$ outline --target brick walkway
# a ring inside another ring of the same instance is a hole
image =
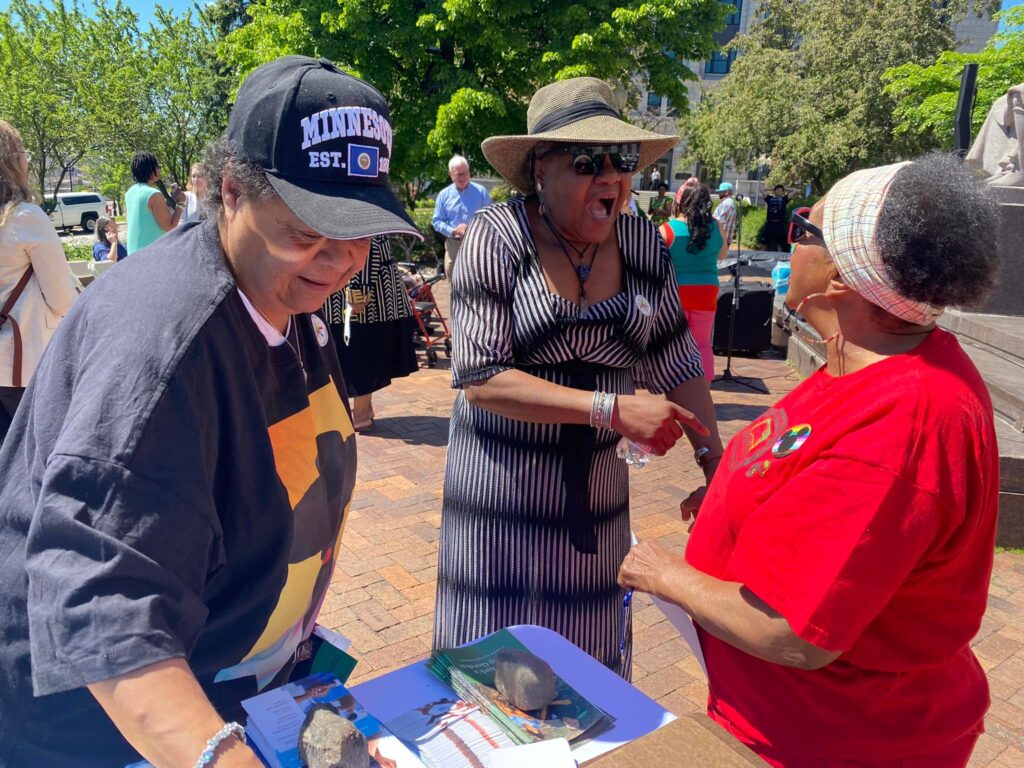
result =
[[[373,396],[377,421],[373,432],[360,436],[358,481],[336,573],[320,621],[351,638],[360,661],[351,682],[355,684],[424,657],[429,653],[433,614],[442,486],[449,415],[454,398],[444,357],[436,370],[424,369]],[[990,678],[993,704],[970,766],[1001,768],[1024,768],[1024,555],[1000,552],[997,557],[987,612],[974,649]],[[707,688],[695,659],[662,614],[644,597],[638,596],[634,614],[634,684],[678,716],[705,708]],[[684,550],[687,535],[677,512],[679,500],[701,480],[688,450],[678,449],[632,475],[631,510],[634,531],[640,539],[656,539],[676,551]],[[757,394],[733,385],[713,389],[721,431],[726,440],[799,381],[781,359],[752,360],[736,359],[733,373],[756,378],[772,390],[770,395]],[[441,285],[437,296],[446,308],[446,284]]]

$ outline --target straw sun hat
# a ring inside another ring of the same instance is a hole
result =
[[[482,149],[488,161],[504,179],[524,193],[531,194],[534,187],[530,175],[530,157],[535,146],[543,142],[600,145],[640,143],[638,172],[653,162],[679,141],[677,137],[653,133],[634,126],[622,119],[609,84],[596,78],[580,77],[549,84],[539,89],[532,98],[527,113],[528,135],[494,136],[482,142]]]

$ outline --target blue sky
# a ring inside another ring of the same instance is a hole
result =
[[[125,4],[139,15],[141,23],[145,25],[153,20],[153,10],[156,3],[151,0],[125,0]],[[194,0],[156,0],[161,6],[179,13],[195,6]],[[10,3],[9,0],[0,0],[0,11],[6,10]],[[80,4],[87,9],[92,5],[91,0],[79,0]],[[206,0],[199,0],[199,5],[204,5]],[[71,0],[66,0],[67,4],[71,5]]]
[[[126,0],[126,4],[138,13],[143,24],[152,20],[154,2],[150,0]],[[158,0],[161,6],[180,12],[194,6],[194,0]],[[1024,3],[1024,0],[1003,0],[1003,9]],[[6,10],[9,4],[9,0],[0,0],[0,10]],[[81,0],[83,6],[89,7],[89,0]],[[201,5],[206,0],[199,0]]]

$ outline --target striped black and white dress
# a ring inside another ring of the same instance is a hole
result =
[[[444,490],[434,639],[434,647],[453,647],[509,625],[531,623],[555,630],[628,680],[631,666],[631,627],[622,628],[622,592],[616,585],[617,571],[630,546],[627,465],[616,456],[617,433],[573,425],[535,424],[507,418],[471,405],[460,391],[452,413]],[[630,394],[638,387],[665,394],[687,379],[703,376],[700,356],[681,313],[669,253],[652,224],[632,216],[620,216],[615,227],[624,262],[622,293],[592,306],[583,317],[577,305],[549,291],[536,252],[522,199],[479,211],[467,233],[452,280],[453,388],[463,388],[515,367],[563,385]],[[620,656],[620,637],[625,630],[626,653]]]

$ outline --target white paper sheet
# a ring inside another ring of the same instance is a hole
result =
[[[651,595],[653,602],[669,620],[687,643],[697,660],[706,678],[707,670],[700,643],[698,633],[690,616],[678,606]],[[631,532],[631,539],[633,547],[639,543],[635,533]]]
[[[576,768],[577,764],[573,758],[569,744],[564,738],[560,738],[531,744],[504,748],[490,753],[488,768],[522,768],[526,766],[533,768]]]
[[[315,624],[314,633],[329,643],[336,648],[346,653],[351,646],[352,641],[334,630],[329,629],[319,624]]]

